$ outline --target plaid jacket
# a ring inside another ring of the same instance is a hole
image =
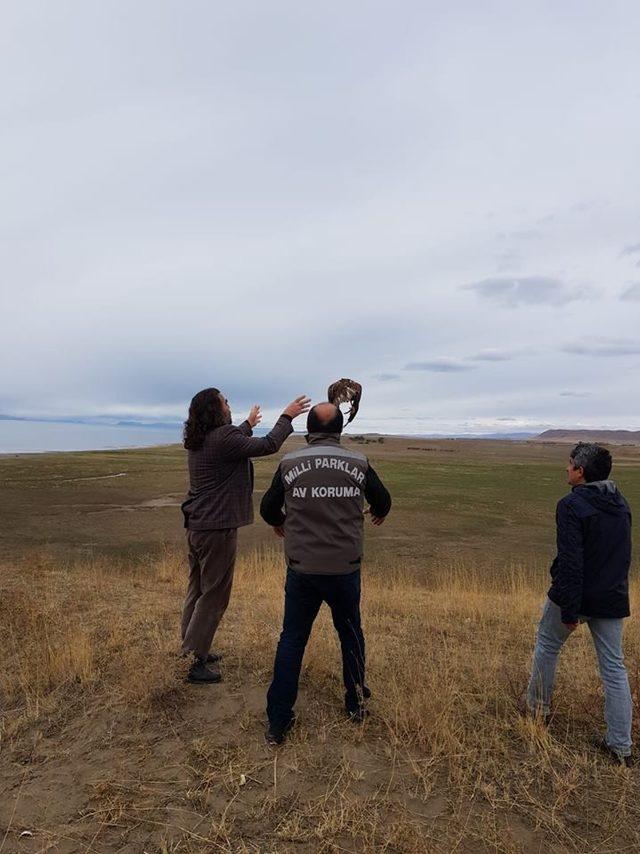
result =
[[[188,452],[188,461],[190,488],[181,508],[184,515],[184,527],[193,530],[211,530],[235,528],[251,524],[253,520],[252,490],[253,486],[253,468],[250,458],[269,455],[277,452],[287,437],[293,432],[292,421],[288,416],[282,414],[267,437],[252,437],[252,430],[248,422],[244,421],[240,426],[225,425],[213,430],[208,434],[202,447]]]

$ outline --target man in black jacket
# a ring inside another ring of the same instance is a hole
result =
[[[365,683],[365,645],[360,616],[360,570],[363,542],[363,502],[368,501],[373,525],[381,525],[391,508],[391,497],[364,455],[340,445],[343,417],[339,409],[329,402],[312,407],[307,420],[307,447],[284,456],[261,503],[260,514],[283,540],[287,567],[284,622],[275,658],[273,680],[267,696],[268,729],[266,735],[269,744],[281,744],[294,719],[293,708],[297,696],[299,676],[305,649],[315,618],[323,601],[328,604],[341,644],[346,713],[354,722],[362,722],[366,714],[363,700],[370,695]]]
[[[606,737],[599,746],[621,764],[630,764],[632,703],[622,649],[623,618],[629,616],[628,576],[631,558],[631,513],[626,500],[609,477],[613,461],[608,450],[595,444],[580,443],[572,450],[567,468],[568,483],[573,490],[557,504],[557,555],[551,567],[552,582],[538,629],[531,677],[527,693],[527,708],[530,713],[548,718],[558,654],[566,639],[583,621],[588,624],[595,645],[605,696]]]

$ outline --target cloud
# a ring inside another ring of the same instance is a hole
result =
[[[372,378],[379,381],[386,382],[396,380],[400,378],[400,374],[390,373],[380,373],[379,374],[375,374]]]
[[[467,371],[475,369],[474,367],[458,360],[443,357],[432,360],[420,362],[410,362],[405,366],[405,370],[414,371],[420,371],[440,373],[454,373]]]
[[[589,392],[573,391],[567,390],[559,393],[561,397],[578,398],[585,398],[593,395]]]
[[[640,243],[629,245],[624,247],[620,254],[623,256],[631,255],[633,254],[640,253]]]
[[[340,14],[284,0],[275,16],[265,3],[193,4],[198,14],[185,15],[179,3],[129,3],[125,27],[114,3],[65,3],[3,4],[0,161],[5,165],[0,223],[2,274],[11,287],[0,287],[0,412],[181,420],[195,391],[212,385],[222,389],[240,418],[254,402],[276,415],[298,393],[324,400],[329,382],[346,375],[368,383],[358,421],[402,412],[395,428],[402,433],[428,411],[438,424],[476,426],[476,419],[508,414],[550,423],[567,415],[592,417],[593,400],[563,399],[561,389],[598,387],[609,418],[640,419],[629,401],[627,372],[608,369],[640,358],[587,360],[558,351],[564,344],[590,342],[584,332],[638,341],[633,303],[619,298],[640,275],[640,223],[637,210],[639,110],[628,110],[629,87],[601,87],[602,79],[638,79],[640,68],[634,29],[603,4],[598,15],[557,16],[551,4],[513,4],[492,22],[489,44],[476,36],[485,19],[479,4],[408,3],[402,16],[387,4],[371,3],[363,26],[361,4],[342,4]],[[565,106],[577,95],[595,94],[600,120],[584,135],[584,115]],[[558,32],[541,65],[521,58],[537,56],[539,28]],[[619,50],[592,55],[601,32],[611,32]],[[598,281],[608,299],[593,298],[572,288]],[[613,137],[617,140],[615,163],[601,155]],[[565,47],[569,40],[578,51],[568,72]],[[618,173],[627,179],[610,194]],[[560,116],[565,133],[553,134]]]
[[[492,277],[480,280],[463,286],[465,290],[473,290],[481,297],[492,300],[509,307],[515,307],[519,305],[560,305],[571,301],[583,299],[591,294],[587,289],[570,288],[559,279],[550,277],[535,276],[522,278],[508,277]]]
[[[637,282],[629,286],[620,296],[620,299],[626,301],[640,301],[640,282]]]
[[[591,338],[583,342],[578,342],[574,344],[566,345],[561,349],[565,352],[579,355],[608,357],[612,357],[634,355],[640,355],[640,342],[628,339],[613,339]]]
[[[542,237],[542,232],[537,229],[523,229],[507,232],[502,232],[497,235],[498,238],[502,240],[507,239],[514,239],[525,240],[536,239]]]
[[[492,362],[502,362],[509,361],[516,357],[515,353],[498,349],[485,349],[472,356],[468,357],[469,361]]]
[[[572,213],[586,213],[594,209],[598,205],[597,201],[592,200],[590,201],[584,201],[576,203],[570,206],[569,211]]]
[[[496,255],[495,258],[497,266],[496,268],[498,272],[506,272],[513,271],[521,267],[524,260],[521,254],[512,250],[507,250]]]

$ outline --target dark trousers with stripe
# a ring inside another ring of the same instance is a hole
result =
[[[365,645],[360,616],[361,576],[360,569],[344,575],[305,574],[289,568],[286,575],[284,620],[275,658],[273,678],[267,697],[267,713],[271,726],[284,728],[291,720],[298,689],[299,677],[305,649],[314,621],[323,602],[329,606],[341,646],[345,692],[345,704],[348,711],[357,709],[361,701],[365,675]]]

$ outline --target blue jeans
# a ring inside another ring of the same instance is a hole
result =
[[[606,742],[619,756],[631,755],[631,743],[632,703],[627,672],[624,664],[622,648],[623,619],[582,617],[581,622],[587,622],[595,646],[605,697],[605,717],[607,725]],[[538,628],[531,676],[527,693],[527,704],[530,712],[549,715],[558,655],[561,648],[571,633],[562,622],[560,607],[547,598]]]
[[[360,705],[364,686],[365,666],[365,645],[360,616],[361,570],[343,575],[305,574],[289,568],[286,575],[284,620],[275,658],[273,680],[267,694],[267,714],[272,727],[285,728],[292,718],[294,705],[297,697],[299,677],[305,649],[312,627],[323,601],[329,606],[334,624],[340,640],[343,664],[343,677],[345,688],[345,703],[347,710],[356,710]]]

